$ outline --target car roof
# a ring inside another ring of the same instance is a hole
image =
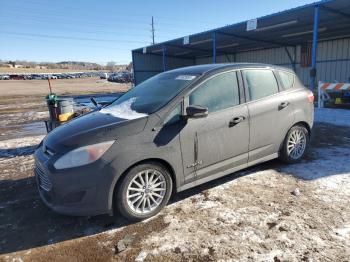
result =
[[[208,64],[192,66],[184,67],[168,71],[166,72],[168,73],[189,74],[203,74],[214,73],[217,71],[222,71],[232,69],[238,69],[259,68],[266,68],[283,70],[288,71],[292,73],[294,73],[291,69],[274,65],[259,63],[220,63],[218,64]]]

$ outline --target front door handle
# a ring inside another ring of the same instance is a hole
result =
[[[229,123],[229,127],[232,127],[238,124],[244,120],[245,120],[245,117],[243,116],[238,116],[240,117],[236,117],[232,119]]]
[[[286,101],[279,104],[279,110],[281,110],[285,108],[290,104],[288,103],[290,102]]]

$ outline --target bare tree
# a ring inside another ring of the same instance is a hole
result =
[[[106,67],[107,70],[113,71],[116,64],[115,62],[111,61],[109,62],[107,62]]]

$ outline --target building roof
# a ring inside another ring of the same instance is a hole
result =
[[[319,41],[338,38],[350,37],[350,0],[325,0],[257,18],[257,28],[254,30],[247,31],[247,21],[234,24],[195,34],[189,36],[189,44],[184,44],[184,37],[179,38],[146,47],[146,54],[162,55],[164,46],[167,56],[186,58],[194,58],[211,56],[213,51],[213,36],[215,32],[216,44],[216,55],[222,55],[254,50],[281,47],[294,46],[308,41],[312,41],[312,36],[314,21],[314,11],[316,6],[319,6]],[[139,53],[143,53],[143,48],[139,48],[132,51]]]

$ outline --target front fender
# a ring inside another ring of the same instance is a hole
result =
[[[126,174],[130,167],[134,166],[141,162],[148,161],[162,161],[171,167],[175,180],[175,188],[177,188],[183,184],[184,178],[182,164],[182,157],[180,148],[179,135],[166,145],[159,146],[153,142],[133,144],[136,139],[129,139],[124,141],[120,141],[118,147],[120,148],[113,161],[109,165],[114,172],[114,177],[109,189],[108,198],[108,205],[109,213],[113,213],[113,203],[114,191],[121,178]]]

